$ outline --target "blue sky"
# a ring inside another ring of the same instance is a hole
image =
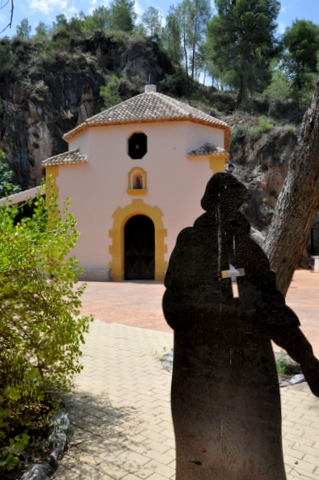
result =
[[[100,5],[108,5],[109,0],[15,0],[14,17],[12,27],[0,35],[2,36],[6,35],[10,37],[16,34],[16,26],[20,23],[23,18],[28,18],[34,33],[34,29],[40,21],[51,26],[56,16],[61,13],[65,14],[67,18],[74,16],[81,10],[87,15],[91,13],[93,9]],[[296,19],[304,19],[313,21],[315,23],[319,24],[319,4],[318,0],[281,0],[281,10],[278,19],[278,32],[281,33]],[[161,10],[165,16],[170,5],[180,3],[170,0],[135,0],[135,10],[139,16],[151,5]],[[10,11],[10,4],[6,4],[7,0],[0,0],[0,6],[5,5],[0,11],[0,32],[8,22]],[[212,6],[214,5],[212,0]]]

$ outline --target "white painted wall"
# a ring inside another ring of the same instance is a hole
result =
[[[191,159],[186,157],[188,152],[201,146],[207,142],[224,147],[224,134],[223,130],[189,122],[163,122],[101,127],[92,128],[70,142],[69,149],[80,148],[81,152],[88,155],[88,164],[60,166],[57,181],[61,202],[69,195],[72,199],[72,210],[77,220],[80,237],[74,252],[85,269],[103,269],[108,267],[111,260],[109,249],[111,242],[109,235],[113,222],[112,216],[117,207],[125,207],[140,197],[147,205],[159,207],[164,214],[163,223],[168,232],[165,242],[168,246],[167,261],[175,243],[177,235],[182,228],[193,224],[194,220],[203,212],[199,204],[207,182],[213,173],[207,159]],[[147,182],[148,194],[131,196],[127,193],[128,181],[128,172],[135,167],[140,167],[147,172]],[[134,132],[144,132],[148,139],[148,153],[140,160],[132,160],[127,154],[127,140]]]

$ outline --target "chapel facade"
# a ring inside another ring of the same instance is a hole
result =
[[[201,212],[200,199],[209,178],[216,172],[224,171],[229,158],[230,128],[226,123],[184,103],[157,92],[154,85],[148,85],[143,93],[89,118],[62,137],[69,143],[69,151],[42,161],[48,176],[52,176],[61,207],[67,197],[71,197],[71,210],[77,221],[77,228],[80,234],[77,244],[73,251],[84,270],[83,279],[96,281],[150,279],[162,281],[166,272],[168,260],[180,230],[186,226],[191,226]]]

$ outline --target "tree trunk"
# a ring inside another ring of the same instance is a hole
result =
[[[243,74],[240,74],[239,77],[239,87],[236,102],[236,108],[239,108],[243,101],[245,96],[245,92],[244,79]]]
[[[288,166],[288,173],[278,200],[272,222],[265,241],[264,249],[269,259],[271,268],[276,272],[277,282],[277,287],[285,296],[310,231],[316,210],[319,205],[319,77],[318,77],[314,93],[309,107],[304,116],[298,140]]]

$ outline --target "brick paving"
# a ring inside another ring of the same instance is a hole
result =
[[[172,348],[173,335],[163,319],[160,303],[164,289],[161,284],[140,282],[106,283],[92,283],[88,285],[83,303],[82,314],[93,313],[95,318],[83,349],[83,371],[77,376],[75,393],[66,397],[72,425],[72,435],[69,448],[53,478],[59,480],[174,480],[174,438],[170,412],[169,396],[171,375],[162,368],[160,358]],[[307,384],[303,384],[282,389],[283,441],[287,479],[319,480],[319,400],[311,394]],[[286,301],[297,313],[301,321],[303,331],[315,347],[317,357],[319,353],[319,329],[315,327],[319,300],[319,274],[297,271]]]

